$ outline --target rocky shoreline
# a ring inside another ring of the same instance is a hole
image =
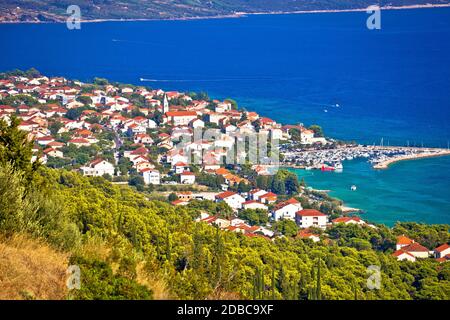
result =
[[[315,10],[287,11],[250,12],[236,12],[231,14],[227,14],[206,16],[176,17],[171,17],[135,19],[89,19],[79,21],[83,23],[121,22],[134,22],[157,21],[176,21],[199,20],[220,19],[241,18],[253,15],[276,15],[299,14],[333,13],[356,12],[363,12],[367,11],[367,8],[357,8],[353,9],[337,9]],[[450,7],[450,3],[445,4],[431,4],[417,5],[395,6],[381,6],[380,10],[405,10],[418,9],[441,8]],[[0,24],[28,24],[61,23],[66,23],[67,16],[52,16],[55,21],[35,21],[27,20],[23,21],[17,20],[4,21],[0,19]]]

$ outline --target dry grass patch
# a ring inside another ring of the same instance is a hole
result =
[[[6,300],[27,299],[65,299],[67,291],[66,286],[66,271],[68,263],[68,256],[52,248],[43,242],[24,235],[15,235],[10,238],[0,237],[0,299]]]

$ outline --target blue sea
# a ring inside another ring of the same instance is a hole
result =
[[[171,90],[205,91],[215,98],[235,98],[240,106],[260,113],[282,123],[320,124],[328,136],[370,144],[377,143],[383,138],[384,144],[447,147],[450,135],[450,8],[381,11],[381,30],[370,30],[365,26],[368,15],[364,12],[250,16],[245,18],[177,21],[83,23],[80,30],[68,30],[64,24],[16,24],[0,25],[1,56],[0,70],[36,68],[46,75],[59,75],[84,81],[99,77],[121,82],[139,84]],[[341,198],[350,206],[355,206],[365,210],[367,219],[392,225],[396,220],[435,223],[450,223],[450,157],[444,157],[399,163],[384,171],[374,171],[366,162],[345,162],[343,174],[298,171],[312,187],[332,190],[332,194]],[[357,191],[349,192],[351,184],[359,186]]]

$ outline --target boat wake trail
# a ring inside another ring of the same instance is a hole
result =
[[[292,80],[299,80],[303,78],[292,77],[294,78],[282,78],[270,77],[266,78],[262,77],[254,78],[247,78],[243,77],[241,78],[223,78],[201,79],[158,79],[140,78],[141,83],[142,82],[223,82],[246,81],[269,81]]]
[[[255,79],[235,79],[231,78],[215,79],[152,79],[140,78],[141,83],[142,82],[215,82],[234,81],[245,81],[252,80],[252,81]]]

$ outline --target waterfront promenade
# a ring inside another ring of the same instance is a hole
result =
[[[419,153],[408,154],[406,155],[395,156],[385,160],[377,163],[373,165],[373,169],[386,169],[392,164],[401,161],[409,160],[413,160],[425,158],[442,156],[446,156],[450,155],[450,150],[446,149],[424,149],[418,148]]]
[[[346,146],[330,149],[298,150],[282,150],[284,157],[284,163],[281,165],[293,168],[300,168],[321,169],[323,165],[338,163],[347,160],[358,159],[367,159],[372,165],[374,169],[387,169],[392,164],[401,161],[450,155],[450,149],[434,148],[408,147],[394,146],[366,146],[358,145],[356,146]]]

